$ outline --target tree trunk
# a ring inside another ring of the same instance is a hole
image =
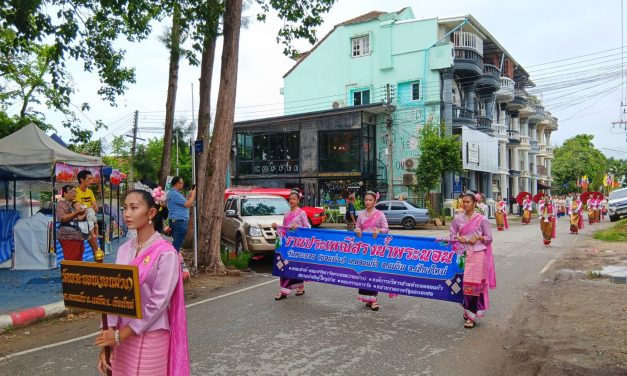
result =
[[[170,38],[170,56],[169,69],[168,88],[166,105],[165,128],[164,132],[163,149],[161,164],[158,176],[159,184],[164,187],[171,168],[171,156],[176,99],[177,93],[179,64],[180,58],[180,41],[181,37],[180,16],[180,12],[179,8],[176,4],[174,7],[173,20]]]
[[[221,66],[220,86],[218,96],[216,117],[207,160],[207,182],[204,188],[201,211],[200,209],[202,227],[199,232],[199,261],[200,265],[206,266],[208,271],[216,274],[226,272],[220,256],[220,242],[221,224],[223,213],[223,194],[226,184],[226,172],[229,159],[232,139],[238,67],[239,40],[242,8],[242,0],[226,0],[223,31],[223,48]]]
[[[210,117],[211,91],[212,77],[215,57],[216,39],[215,35],[205,37],[203,45],[203,51],[201,61],[201,73],[199,81],[199,101],[197,140],[203,140],[205,146],[202,153],[195,156],[197,161],[196,166],[197,205],[200,211],[203,207],[203,194],[207,179],[207,174],[201,172],[206,171],[207,161],[209,150],[210,133],[209,132],[211,116]],[[195,225],[192,210],[184,244],[193,244],[194,226]]]

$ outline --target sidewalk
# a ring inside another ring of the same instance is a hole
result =
[[[63,311],[57,303],[62,303],[62,291],[60,275],[60,268],[49,270],[20,270],[0,269],[0,312],[0,330],[9,325],[13,325],[8,316],[13,318],[24,315],[29,317],[35,315],[35,319],[58,313]],[[112,251],[105,256],[105,263],[114,263],[118,247],[126,240],[122,238],[112,240]]]

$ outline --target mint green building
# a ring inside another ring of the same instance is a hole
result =
[[[549,190],[552,179],[550,174],[551,148],[547,146],[551,131],[557,130],[557,120],[545,111],[537,96],[529,95],[527,90],[535,86],[527,73],[474,17],[417,19],[410,7],[394,12],[370,12],[337,25],[309,51],[301,54],[294,65],[284,76],[284,112],[286,116],[379,103],[390,103],[376,114],[376,130],[377,188],[388,197],[414,196],[412,168],[429,168],[415,165],[418,152],[417,131],[425,122],[445,122],[449,133],[461,135],[465,173],[460,176],[447,176],[441,190],[446,205],[459,190],[470,189],[484,192],[489,199],[499,194],[505,197],[514,197],[521,191]],[[388,166],[387,150],[388,140],[386,122],[391,109],[392,166]],[[393,177],[393,189],[388,188],[389,172]]]

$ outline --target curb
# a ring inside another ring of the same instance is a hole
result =
[[[65,313],[67,310],[62,300],[58,302],[36,307],[29,308],[16,312],[12,312],[8,314],[0,315],[0,331],[8,327],[18,328],[26,326],[41,319],[43,319]]]

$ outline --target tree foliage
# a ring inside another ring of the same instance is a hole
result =
[[[623,159],[617,159],[613,157],[607,159],[607,164],[608,172],[611,173],[614,178],[614,180],[620,183],[622,187],[627,187],[627,160]]]
[[[449,172],[462,172],[462,166],[461,146],[457,135],[447,136],[445,132],[444,124],[426,123],[419,131],[419,154],[417,168],[415,169],[416,179],[416,191],[422,193],[426,193],[438,186],[444,173]]]
[[[602,181],[607,171],[607,161],[605,157],[592,143],[594,135],[581,134],[566,140],[561,147],[557,147],[554,151],[554,158],[552,168],[552,174],[554,178],[553,186],[557,189],[559,193],[565,193],[577,191],[576,183],[582,176],[587,175],[590,181],[589,190],[595,190],[602,189]]]

